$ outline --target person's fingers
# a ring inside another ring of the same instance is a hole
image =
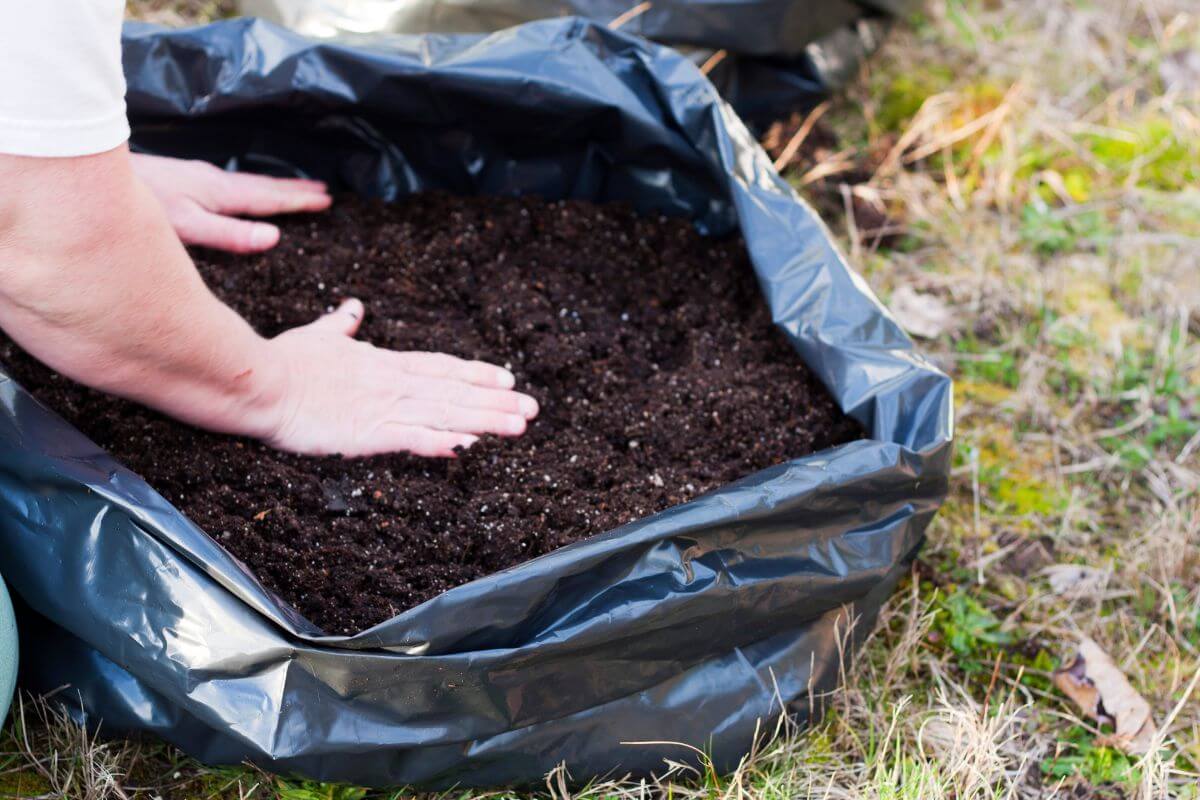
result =
[[[494,434],[502,436],[518,436],[525,432],[528,423],[523,415],[494,410],[458,406],[431,400],[413,400],[403,402],[395,408],[395,413],[404,418],[405,422],[437,430],[476,434]]]
[[[497,387],[503,389],[511,389],[515,384],[515,378],[509,370],[482,361],[470,361],[442,353],[422,352],[397,352],[394,357],[408,373],[435,378],[448,378],[488,387]]]
[[[322,316],[305,327],[310,330],[321,331],[352,337],[358,330],[365,315],[364,305],[357,299],[351,298],[345,300],[333,311]]]
[[[321,211],[329,207],[332,201],[324,184],[319,182],[302,179],[284,179],[246,173],[234,173],[224,172],[219,178],[213,197],[216,207],[212,209],[221,213],[263,216],[288,213]]]
[[[407,393],[414,399],[431,401],[449,406],[480,409],[518,415],[528,420],[537,416],[539,409],[537,401],[528,395],[510,390],[488,388],[453,379],[418,376],[408,382]],[[389,376],[380,376],[385,382],[393,379]]]
[[[169,213],[173,226],[181,240],[186,244],[198,245],[236,253],[252,253],[269,249],[279,242],[280,230],[270,223],[236,219],[211,212],[197,205],[190,203],[183,208]]]
[[[452,432],[399,423],[387,423],[379,428],[369,441],[362,442],[361,455],[373,455],[403,451],[424,457],[456,458],[455,448],[470,448],[479,438],[469,433]]]

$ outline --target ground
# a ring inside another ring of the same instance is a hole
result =
[[[486,797],[867,798],[1200,797],[1200,303],[1200,13],[1192,0],[935,0],[900,27],[843,96],[833,101],[785,172],[825,213],[856,267],[909,324],[929,334],[921,347],[956,378],[957,452],[952,491],[912,577],[893,599],[824,722],[809,731],[783,731],[730,776],[676,774],[654,786],[619,781],[569,793],[554,779],[541,794],[490,793]],[[24,727],[11,722],[0,743],[0,796],[283,798],[406,797],[410,794],[284,781],[249,769],[212,770],[158,744],[95,743],[67,723],[36,721],[45,712],[24,699]],[[1154,709],[1162,747],[1144,760],[1103,745],[1103,733],[1050,684],[1049,677],[1085,634],[1104,647]],[[132,2],[132,9],[173,24],[226,12],[225,3]]]

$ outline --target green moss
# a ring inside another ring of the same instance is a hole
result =
[[[997,406],[1007,401],[1013,396],[1013,387],[978,379],[960,377],[954,384],[954,388],[956,403],[959,407],[968,402],[986,406]]]
[[[1036,691],[1047,692],[1052,689],[1051,674],[1059,666],[1055,658],[1044,649],[1039,648],[1034,657],[1030,658],[1019,651],[1013,652],[1010,656],[1011,662],[1015,665],[1023,668],[1020,675],[1020,683]]]
[[[959,466],[966,466],[973,452],[978,459],[978,478],[987,522],[992,517],[1004,517],[1006,526],[1032,527],[1040,517],[1059,515],[1067,505],[1067,493],[1046,478],[1053,462],[1053,455],[1045,444],[1018,444],[1014,428],[1010,423],[974,427],[965,431]]]
[[[1059,513],[1065,508],[1066,498],[1059,489],[1040,481],[1030,481],[1005,477],[997,481],[992,490],[993,498],[998,504],[998,511],[1018,516],[1042,515],[1046,516]]]
[[[878,102],[874,119],[874,134],[886,132],[899,133],[905,129],[928,98],[950,88],[954,74],[946,67],[932,66],[920,73],[888,77],[889,82]]]
[[[1027,179],[1038,172],[1056,168],[1067,153],[1057,142],[1031,142],[1018,156],[1016,178],[1023,180]]]
[[[36,772],[31,769],[21,769],[16,771],[0,773],[0,797],[25,798],[52,795],[52,787]]]
[[[1068,193],[1075,202],[1082,203],[1088,201],[1092,196],[1093,178],[1092,173],[1080,167],[1073,167],[1066,170],[1063,174],[1063,182]]]
[[[1082,137],[1082,143],[1100,163],[1121,179],[1132,178],[1137,186],[1168,191],[1177,191],[1195,186],[1200,180],[1200,140],[1183,138],[1165,116],[1152,115],[1138,123],[1117,128],[1110,134],[1089,133]]]
[[[1143,266],[1135,261],[1129,261],[1117,266],[1116,288],[1124,298],[1134,299],[1138,296],[1144,285],[1144,279]]]
[[[960,359],[957,364],[957,376],[979,384],[990,384],[1010,389],[1018,388],[1020,377],[1016,356],[1012,350],[996,348],[971,336],[967,336],[955,343],[955,350],[968,358]]]
[[[1019,232],[1022,240],[1040,254],[1045,256],[1105,246],[1112,237],[1112,228],[1103,214],[1097,210],[1090,210],[1074,213],[1052,208],[1044,202],[1027,202],[1022,209]]]

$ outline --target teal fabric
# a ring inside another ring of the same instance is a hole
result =
[[[2,579],[0,579],[0,723],[5,719],[14,691],[17,667],[17,640],[14,614],[11,603]]]

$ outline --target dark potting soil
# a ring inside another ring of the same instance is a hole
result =
[[[462,198],[429,193],[389,206],[343,197],[329,213],[284,219],[282,244],[264,256],[235,256],[199,250],[192,253],[209,287],[267,336],[310,321],[349,295],[368,304],[361,337],[393,349],[442,351],[511,367],[521,389],[536,396],[543,411],[520,439],[485,438],[455,460],[430,460],[402,455],[353,460],[284,455],[252,441],[198,431],[126,402],[80,387],[40,366],[8,339],[0,339],[0,357],[12,376],[129,467],[249,566],[261,581],[330,633],[355,633],[446,590],[681,502],[759,469],[861,437],[859,425],[845,417],[772,325],[740,239],[701,238],[687,221],[642,218],[623,207],[528,199]]]

